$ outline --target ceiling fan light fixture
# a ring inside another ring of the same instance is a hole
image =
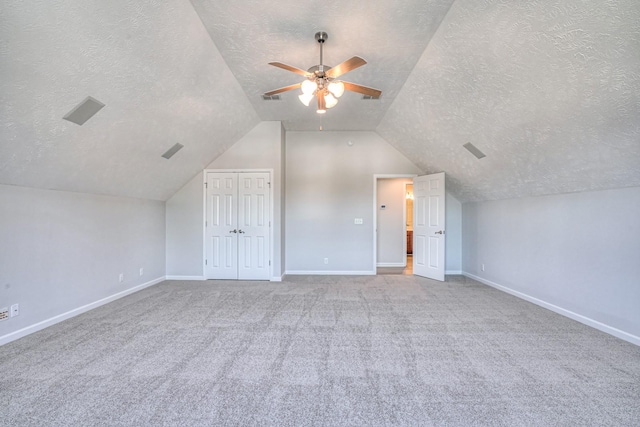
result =
[[[298,96],[299,100],[306,106],[308,107],[309,106],[311,101],[313,98],[313,93],[309,93],[311,94],[303,94]]]
[[[326,109],[319,109],[315,112],[317,112],[317,114],[324,114],[326,113]]]
[[[304,80],[306,81],[302,82],[301,87],[303,94],[313,96],[313,94],[317,89],[317,85],[315,81],[311,80]]]
[[[329,109],[334,107],[338,102],[337,98],[329,92],[325,94],[325,100],[326,108]]]
[[[345,88],[343,82],[339,81],[334,81],[329,84],[328,89],[335,98],[339,98],[343,95]]]

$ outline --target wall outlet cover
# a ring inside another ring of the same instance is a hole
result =
[[[11,307],[10,317],[14,317],[19,315],[19,304],[13,304]]]

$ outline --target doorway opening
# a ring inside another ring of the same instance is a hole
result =
[[[374,175],[374,185],[373,238],[374,242],[373,269],[377,274],[413,274],[413,259],[408,250],[413,243],[407,230],[412,228],[413,214],[412,205],[407,197],[407,190],[412,195],[412,187],[407,188],[407,184],[412,186],[412,180],[415,174],[401,175]],[[407,221],[407,217],[411,217],[411,221]]]

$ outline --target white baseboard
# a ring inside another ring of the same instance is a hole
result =
[[[402,268],[406,267],[406,264],[401,262],[399,263],[377,263],[377,267],[402,267]]]
[[[329,271],[325,270],[319,271],[294,270],[293,270],[291,271],[286,271],[284,275],[374,275],[377,273],[374,271]]]
[[[282,282],[284,278],[285,274],[284,274],[280,276],[274,276],[269,280],[272,282]]]
[[[134,287],[117,293],[94,302],[77,308],[32,325],[10,333],[0,337],[0,346],[16,340],[68,319],[76,316],[136,292],[159,283],[165,280],[164,276],[158,278]]]
[[[464,273],[460,270],[447,270],[446,272],[445,270],[445,275],[461,275]]]
[[[605,324],[590,318],[571,311],[515,290],[480,277],[467,272],[462,272],[463,275],[484,284],[515,296],[569,318],[599,330],[636,345],[640,346],[640,337],[634,335]]]
[[[166,275],[166,280],[175,280],[194,281],[201,281],[208,280],[203,276],[186,276],[172,275],[168,275],[167,277]]]

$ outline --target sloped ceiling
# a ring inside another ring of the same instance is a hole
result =
[[[449,187],[463,202],[640,185],[640,3],[636,0],[499,1],[447,0],[375,1],[345,0],[324,2],[245,0],[94,1],[60,0],[23,2],[7,0],[0,9],[0,183],[164,200],[261,120],[280,120],[290,130],[374,130],[426,172],[447,171]],[[301,81],[298,76],[266,64],[278,60],[304,69],[318,63],[318,46],[312,35],[320,29],[329,32],[324,63],[334,65],[357,54],[370,63],[344,76],[348,80],[383,90],[380,101],[363,101],[358,94],[348,93],[323,117],[299,103],[295,92],[284,93],[281,101],[262,101],[262,92]],[[82,127],[61,118],[88,95],[107,105]],[[470,141],[488,155],[479,161],[461,146]],[[186,146],[169,161],[159,156],[177,142]]]
[[[4,1],[0,10],[0,183],[34,187],[165,200],[213,159],[259,122],[258,117],[188,1],[140,1],[113,0],[108,2],[79,0],[13,1]],[[81,127],[61,118],[89,95],[107,105]],[[169,161],[160,156],[177,142],[185,146]]]
[[[640,185],[640,3],[636,0],[612,1],[492,1],[456,0],[453,6],[376,131],[427,172],[447,172],[449,188],[463,201],[472,201],[634,186]],[[461,146],[469,141],[488,156],[478,160]]]

